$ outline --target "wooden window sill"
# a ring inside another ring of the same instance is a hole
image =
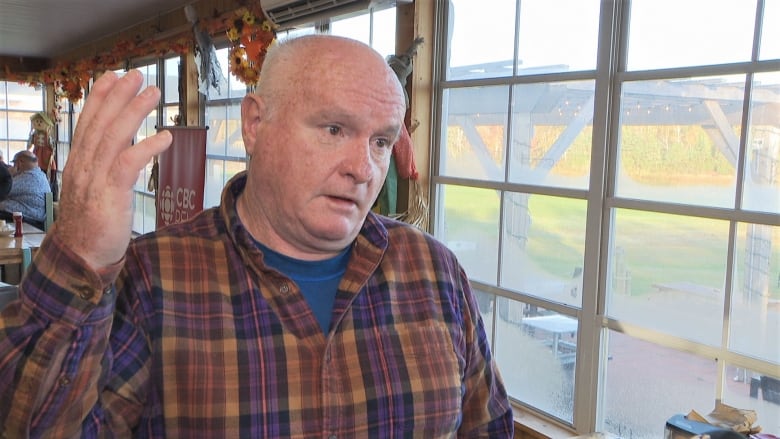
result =
[[[575,432],[543,418],[529,411],[523,409],[515,406],[514,410],[515,428],[514,439],[552,439],[569,438],[577,436]]]

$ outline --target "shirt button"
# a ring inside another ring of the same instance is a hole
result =
[[[337,439],[337,435],[331,435],[327,438],[330,439]]]
[[[66,377],[61,377],[59,380],[59,385],[63,387],[70,385],[71,381],[70,378]]]
[[[284,283],[286,284],[282,284],[279,289],[282,294],[286,294],[289,292],[289,288],[288,284]]]
[[[87,300],[91,299],[94,295],[94,293],[93,289],[88,286],[84,285],[82,286],[78,286],[75,288],[78,293],[78,294],[82,299]]]

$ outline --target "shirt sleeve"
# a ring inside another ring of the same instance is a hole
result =
[[[98,437],[109,431],[116,433],[125,429],[122,416],[112,416],[112,410],[125,414],[136,409],[120,407],[127,399],[123,398],[117,404],[118,397],[105,389],[111,374],[113,358],[109,340],[115,306],[115,296],[111,281],[118,275],[122,262],[100,273],[90,270],[84,260],[61,244],[54,233],[48,235],[19,286],[19,298],[5,307],[0,314],[0,394],[6,403],[0,403],[0,437]]]
[[[512,409],[501,376],[491,352],[490,347],[477,304],[465,272],[460,268],[460,283],[464,297],[463,324],[466,341],[466,350],[467,365],[464,379],[463,418],[458,437],[479,438],[512,438],[514,425]]]

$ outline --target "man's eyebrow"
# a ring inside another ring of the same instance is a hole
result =
[[[401,133],[401,124],[394,124],[389,126],[388,126],[379,132],[392,138],[394,144],[400,137]]]
[[[354,115],[350,114],[348,111],[335,108],[330,108],[319,111],[312,114],[310,119],[319,122],[325,122],[327,121],[339,123],[350,123],[357,119]],[[393,123],[375,131],[375,133],[395,138],[400,137],[401,125]]]

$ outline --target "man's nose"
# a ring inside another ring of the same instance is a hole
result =
[[[344,158],[344,173],[354,179],[356,183],[363,183],[370,181],[375,171],[375,167],[371,156],[370,141],[366,139],[357,139],[351,143]]]

